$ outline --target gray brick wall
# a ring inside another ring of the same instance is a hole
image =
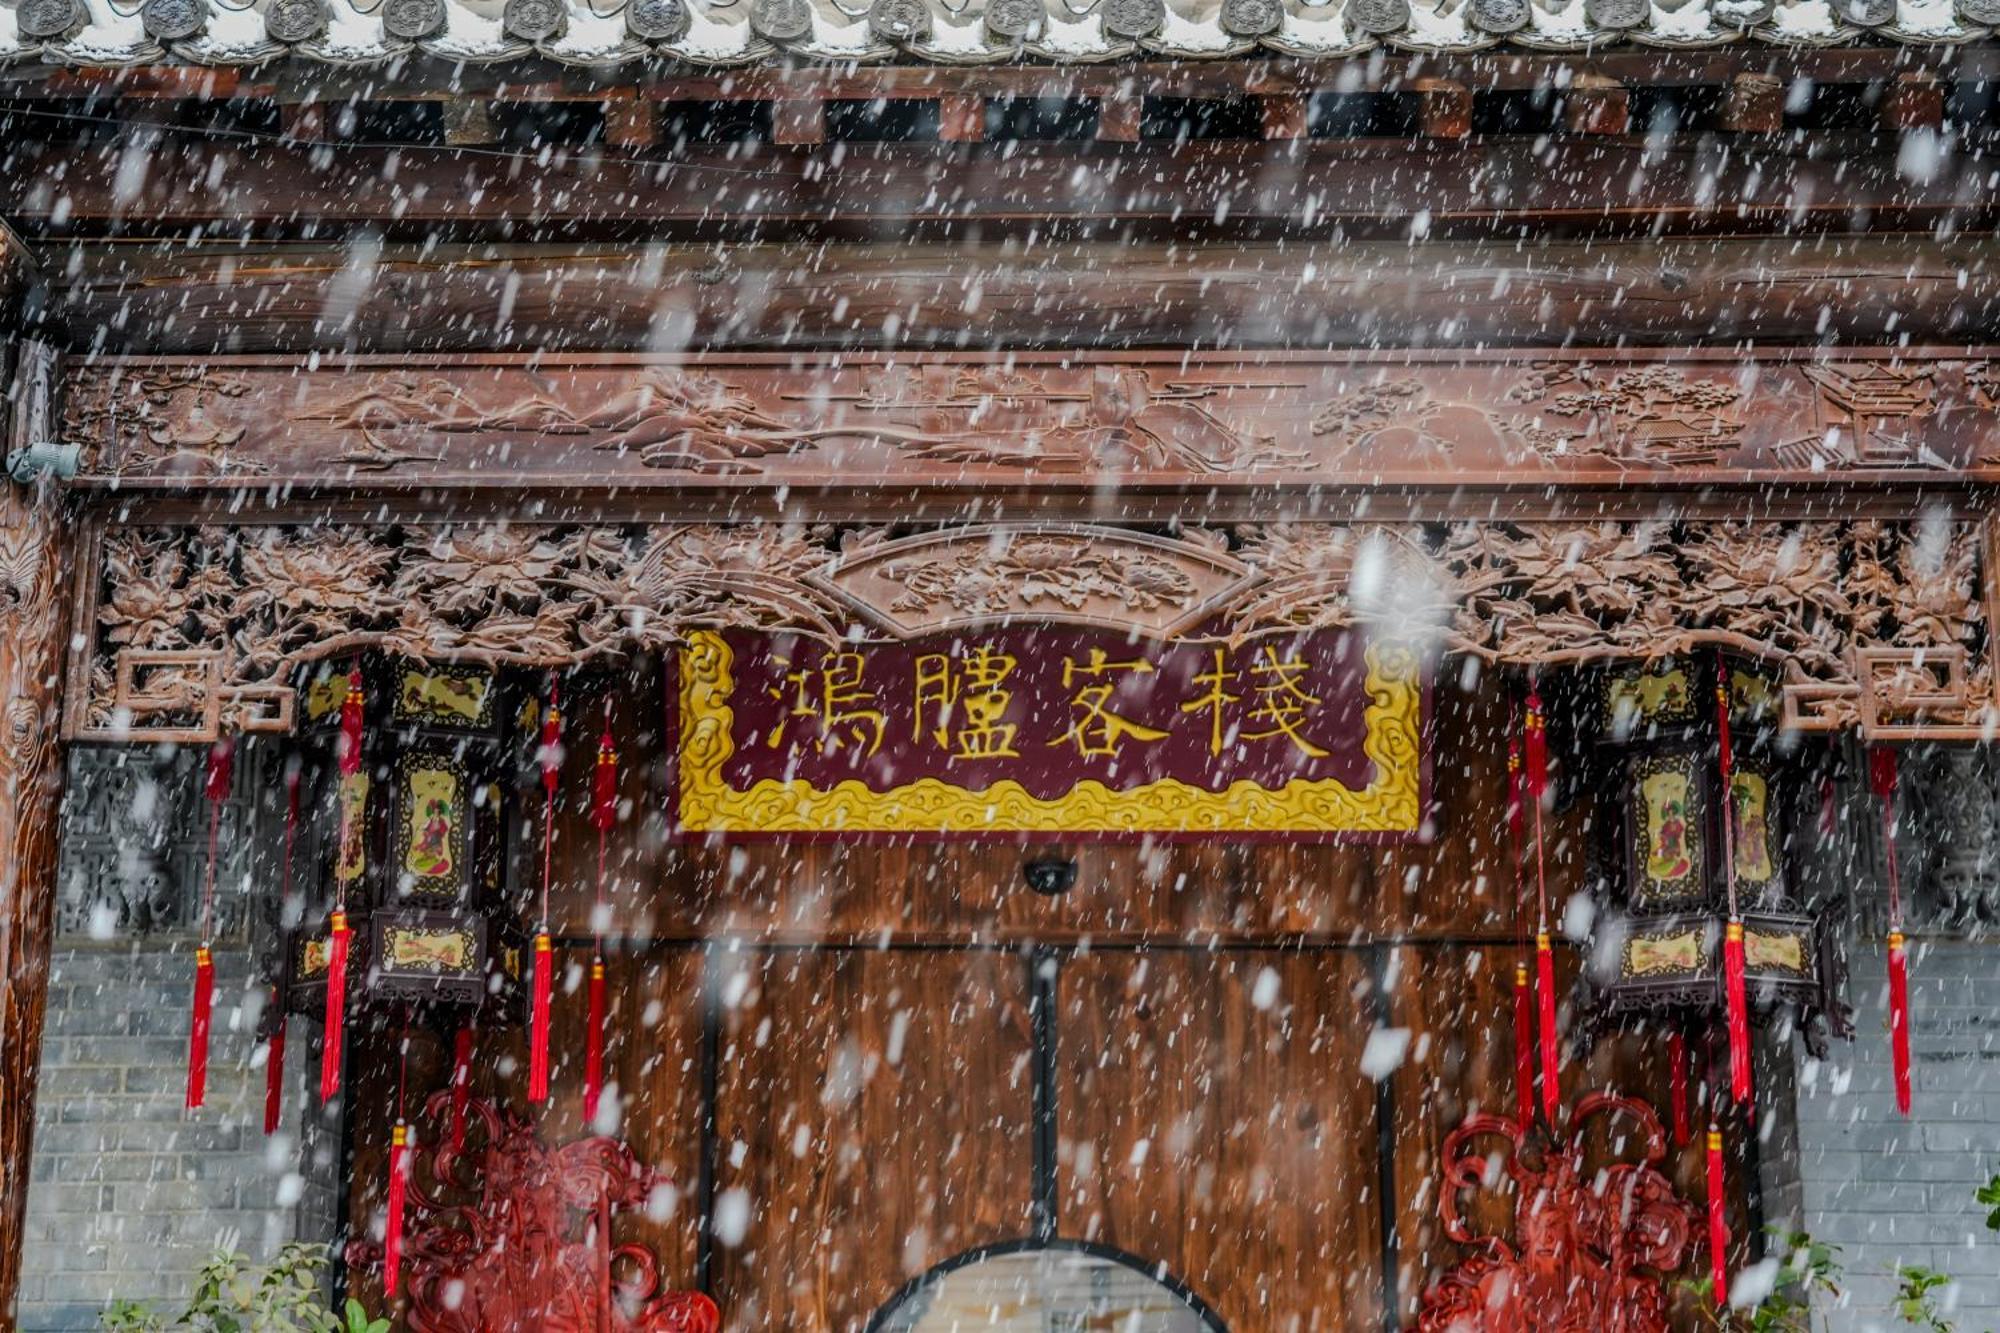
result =
[[[1900,1264],[1924,1265],[1956,1276],[1954,1318],[1969,1333],[2000,1327],[2000,1237],[1987,1230],[1973,1191],[2000,1170],[2000,945],[1962,941],[1915,941],[1912,971],[1913,1115],[1905,1120],[1895,1109],[1886,1010],[1886,960],[1879,940],[1856,942],[1851,954],[1857,1040],[1837,1044],[1828,1063],[1801,1061],[1796,1082],[1798,1198],[1806,1231],[1842,1247],[1848,1278],[1844,1307],[1828,1312],[1835,1333],[1893,1325],[1894,1272]]]
[[[325,1190],[307,1183],[331,1177],[331,1135],[305,1151],[299,1126],[307,1120],[302,1039],[293,1041],[287,1064],[287,1128],[268,1140],[262,1133],[264,1070],[247,1066],[255,1047],[253,1018],[244,1005],[248,952],[217,950],[216,1000],[207,1106],[191,1114],[183,1107],[192,961],[188,946],[155,941],[142,946],[58,944],[53,964],[39,1090],[19,1315],[23,1333],[95,1327],[98,1312],[109,1299],[182,1300],[196,1269],[218,1244],[263,1257],[298,1234],[327,1235]]]

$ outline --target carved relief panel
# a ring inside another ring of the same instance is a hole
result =
[[[313,480],[339,485],[529,485],[562,481],[639,486],[1060,484],[1128,479],[1175,484],[1428,486],[1532,480],[1572,486],[1696,480],[1817,483],[1834,476],[2000,476],[1988,359],[1959,353],[1888,349],[1850,352],[1514,353],[1013,354],[1006,358],[847,356],[803,365],[793,356],[361,358],[304,367],[252,358],[110,360],[78,370],[69,387],[62,429],[86,448],[86,474],[138,487],[183,482]]]

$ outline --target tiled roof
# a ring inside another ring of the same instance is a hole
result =
[[[285,58],[351,66],[383,65],[419,53],[445,61],[487,63],[539,56],[582,67],[648,60],[726,67],[787,59],[961,65],[1020,60],[1082,64],[1132,58],[1207,59],[1265,53],[1321,59],[1378,50],[1467,52],[1497,47],[1536,51],[1585,51],[1621,44],[1668,49],[1750,43],[1820,46],[1870,41],[1946,45],[1987,37],[2000,18],[2000,0],[874,0],[545,0],[260,0],[240,6],[227,0],[23,0],[0,8],[0,59],[86,66],[174,63],[253,65]]]

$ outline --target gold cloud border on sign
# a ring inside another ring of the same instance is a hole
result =
[[[1416,649],[1399,641],[1376,641],[1367,648],[1364,752],[1374,765],[1374,779],[1359,792],[1335,780],[1294,779],[1278,790],[1241,780],[1218,792],[1167,777],[1124,791],[1087,779],[1059,798],[1039,799],[1011,778],[974,791],[928,777],[878,792],[851,778],[825,791],[803,781],[764,779],[741,791],[728,786],[723,769],[733,753],[733,652],[713,630],[691,633],[680,659],[680,825],[689,832],[766,834],[1021,833],[1123,834],[1414,835],[1422,825],[1422,665]]]

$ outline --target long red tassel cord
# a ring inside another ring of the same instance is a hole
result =
[[[321,1067],[320,1090],[322,1100],[330,1100],[340,1093],[343,1038],[351,931],[346,911],[346,880],[341,871],[351,860],[350,852],[364,834],[345,794],[360,773],[363,761],[364,703],[362,678],[358,665],[350,669],[347,691],[343,699],[337,753],[339,780],[339,828],[336,855],[336,901],[331,917]]]
[[[1526,795],[1533,812],[1533,838],[1535,857],[1537,909],[1536,958],[1541,1076],[1541,1105],[1550,1128],[1556,1127],[1560,1103],[1559,1056],[1552,942],[1549,928],[1543,824],[1543,804],[1549,781],[1545,717],[1538,689],[1532,681],[1526,703],[1525,748]]]
[[[596,1120],[602,1092],[606,1010],[606,989],[602,925],[608,910],[606,891],[608,835],[616,821],[618,797],[618,761],[611,725],[611,705],[607,698],[603,726],[594,773],[591,822],[598,832],[597,884],[593,914],[594,949],[589,979],[589,1006],[586,1057],[585,1122],[593,1125]]]
[[[1733,766],[1727,664],[1718,653],[1716,694],[1724,842],[1723,850],[1728,909],[1724,943],[1725,995],[1729,1041],[1732,1098],[1747,1108],[1753,1097],[1747,990],[1744,928],[1736,889]]]
[[[1719,1311],[1728,1305],[1727,1254],[1730,1236],[1726,1213],[1726,1183],[1722,1133],[1718,1123],[1712,1119],[1709,1125],[1706,1138],[1707,1194],[1706,1201],[1712,1288],[1715,1305]]]
[[[406,1014],[402,1030],[397,1097],[397,1120],[393,1130],[389,1157],[384,1250],[384,1283],[386,1295],[393,1299],[398,1291],[402,1250],[408,1169],[409,1139],[404,1103],[409,1035]]]
[[[1524,868],[1524,782],[1521,728],[1510,723],[1507,766],[1508,772],[1507,818],[1515,895],[1514,910],[1518,951],[1514,971],[1514,1047],[1517,1120],[1524,1130],[1535,1121],[1534,1069],[1535,1049],[1535,1021],[1533,993],[1530,979],[1526,933],[1526,886]]]
[[[1908,1116],[1912,1110],[1912,1096],[1908,972],[1897,852],[1895,807],[1898,779],[1897,755],[1890,747],[1878,745],[1871,750],[1869,758],[1871,786],[1881,806],[1889,904],[1889,927],[1887,935],[1890,1023],[1895,1094],[1899,1113]]]
[[[281,1122],[287,1023],[282,994],[274,988],[272,1000],[277,1016],[267,1046],[264,1117],[264,1134],[275,1134]],[[295,755],[288,763],[285,776],[286,794],[286,815],[281,880],[282,914],[287,921],[292,920],[293,864],[301,784],[301,767]]]
[[[204,1105],[212,1015],[214,975],[212,949],[214,884],[222,803],[228,799],[232,788],[234,741],[223,739],[211,746],[208,756],[204,792],[210,808],[200,939],[196,952],[185,1102],[187,1109],[199,1109]]]
[[[549,1097],[549,1040],[553,984],[552,940],[549,925],[549,902],[552,879],[552,851],[556,797],[561,759],[561,721],[555,687],[551,686],[538,755],[545,794],[544,840],[544,876],[540,920],[534,942],[531,1023],[529,1042],[529,1100],[544,1103]]]

